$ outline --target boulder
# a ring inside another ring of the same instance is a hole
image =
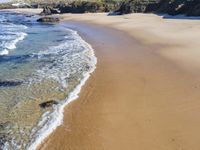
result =
[[[43,18],[40,18],[36,21],[40,22],[47,23],[53,23],[58,22],[61,20],[57,17],[41,17]]]
[[[42,15],[47,15],[58,14],[59,12],[59,11],[49,6],[45,6],[44,8],[43,6],[43,11],[39,14]]]
[[[47,101],[40,104],[38,105],[42,108],[48,108],[54,106],[52,105],[57,105],[58,103],[58,102],[54,100],[49,100],[51,101]]]
[[[40,4],[35,2],[34,2],[30,4],[32,8],[40,8]]]

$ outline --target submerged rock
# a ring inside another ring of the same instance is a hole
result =
[[[0,149],[3,149],[6,143],[7,142],[11,140],[11,138],[10,140],[8,133],[9,135],[8,131],[11,127],[11,123],[10,122],[6,122],[4,123],[0,123]]]
[[[41,18],[40,18],[36,21],[40,22],[49,23],[59,22],[61,20],[57,17],[43,17]]]
[[[20,85],[24,82],[20,81],[1,81],[0,79],[0,87],[12,87]]]
[[[42,108],[46,108],[54,106],[52,105],[57,105],[58,103],[58,102],[54,100],[49,100],[51,101],[47,101],[40,104],[38,105]]]
[[[3,149],[5,145],[5,144],[8,140],[6,136],[6,135],[0,133],[0,149]]]
[[[11,128],[11,123],[10,122],[6,122],[4,123],[0,123],[0,131]]]

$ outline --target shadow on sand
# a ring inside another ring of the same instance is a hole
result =
[[[154,13],[155,14],[162,17],[164,19],[173,19],[188,20],[200,20],[200,16],[192,16],[180,15],[176,15],[174,16],[166,14],[162,14]],[[109,16],[113,16],[124,15],[119,12],[110,12],[106,15]],[[148,14],[147,12],[146,14]]]

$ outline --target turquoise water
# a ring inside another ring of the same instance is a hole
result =
[[[88,77],[90,72],[94,71],[96,60],[92,48],[84,41],[81,38],[76,32],[66,28],[59,24],[41,24],[36,22],[38,16],[32,16],[32,17],[21,14],[17,14],[9,12],[0,12],[0,149],[18,150],[29,149],[33,149],[47,136],[51,133],[54,128],[62,122],[62,110],[64,105],[70,100],[74,99],[80,90],[80,86]],[[42,107],[42,103],[51,101],[55,104],[47,107]]]

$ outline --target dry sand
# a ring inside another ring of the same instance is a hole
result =
[[[44,150],[145,150],[200,150],[200,136],[199,132],[200,128],[200,77],[200,41],[200,20],[176,19],[164,19],[160,16],[149,14],[134,14],[122,16],[106,16],[106,14],[78,14],[76,15],[68,14],[60,16],[66,20],[66,26],[78,30],[85,40],[91,44],[95,50],[96,55],[98,59],[97,68],[83,88],[78,99],[67,106],[65,110],[64,124],[59,127],[38,149]]]

